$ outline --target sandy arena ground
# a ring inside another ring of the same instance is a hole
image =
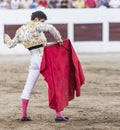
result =
[[[39,79],[32,93],[29,105],[28,113],[32,117],[33,121],[29,122],[20,122],[21,112],[21,103],[20,98],[26,79],[28,73],[28,69],[30,56],[0,56],[0,130],[120,130],[120,54],[79,54],[80,61],[83,67],[86,79],[86,84],[82,88],[82,92],[81,97],[77,98],[69,103],[69,107],[65,108],[64,114],[70,118],[70,122],[64,123],[54,123],[54,111],[48,107],[47,92],[47,88],[44,80],[42,76]]]

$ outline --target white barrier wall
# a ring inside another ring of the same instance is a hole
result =
[[[77,52],[82,52],[80,53],[89,52],[120,52],[120,41],[117,41],[113,42],[109,41],[109,23],[112,22],[116,23],[120,23],[120,9],[114,9],[101,8],[97,9],[41,9],[47,14],[48,18],[47,22],[50,23],[56,24],[57,23],[59,24],[64,23],[68,25],[68,37],[72,42],[74,47]],[[37,11],[35,10],[29,9],[31,10],[0,10],[0,54],[23,54],[28,53],[28,50],[26,49],[21,45],[18,46],[13,49],[9,49],[5,46],[3,41],[4,25],[8,25],[23,24],[29,21],[32,12]],[[73,32],[74,26],[72,25],[79,23],[77,24],[92,23],[102,23],[103,25],[102,33],[103,39],[103,40],[98,42],[96,41],[82,41],[74,42]]]

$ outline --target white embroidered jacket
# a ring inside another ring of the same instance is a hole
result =
[[[12,40],[8,34],[4,34],[4,41],[6,45],[10,48],[12,48],[18,44],[19,43],[24,45],[26,49],[27,48],[34,47],[34,46],[39,45],[41,44],[46,45],[47,41],[47,40],[43,32],[48,31],[52,34],[57,41],[57,42],[61,41],[61,36],[57,29],[53,26],[53,25],[40,22],[35,22],[31,21],[29,22],[25,25],[22,26],[17,30],[15,35],[13,39]]]

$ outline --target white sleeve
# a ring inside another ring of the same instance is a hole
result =
[[[17,30],[15,35],[13,39],[12,40],[8,34],[4,34],[4,43],[10,48],[12,48],[16,46],[19,41],[19,30]]]
[[[52,34],[50,35],[54,35],[53,36],[57,41],[57,42],[61,41],[61,36],[59,32],[54,26],[50,24],[42,23],[41,22],[37,24],[37,30],[43,32],[48,31]]]

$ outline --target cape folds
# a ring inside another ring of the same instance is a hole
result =
[[[44,53],[42,59],[42,61],[40,69],[40,73],[44,76],[45,80],[48,84],[48,93],[49,103],[49,107],[56,110],[57,111],[61,111],[66,107],[68,106],[69,101],[74,99],[75,96],[80,96],[81,88],[81,87],[84,83],[85,79],[82,67],[75,51],[69,39],[65,39],[67,40],[63,40],[63,45],[54,44],[50,46],[46,46],[44,49]]]

